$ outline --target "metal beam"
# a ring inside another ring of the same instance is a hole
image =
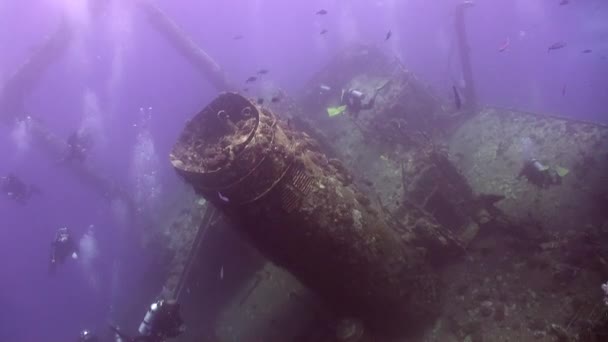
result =
[[[179,53],[184,57],[219,91],[237,90],[235,85],[229,82],[223,70],[217,62],[194,42],[177,24],[155,5],[146,0],[137,0],[137,3],[146,15],[151,25],[156,28]]]
[[[72,36],[72,32],[69,26],[63,21],[54,33],[47,37],[44,43],[35,51],[31,55],[11,76],[5,83],[0,93],[0,120],[9,124],[13,124],[15,119],[25,115],[24,106],[23,106],[25,97],[29,94],[36,85],[39,78],[49,67],[54,62],[63,54],[69,45]]]
[[[477,99],[475,90],[473,74],[470,55],[470,48],[466,33],[466,28],[464,16],[465,10],[473,6],[474,5],[473,1],[466,0],[456,6],[455,21],[455,26],[457,37],[459,50],[459,54],[464,80],[466,84],[464,91],[465,103],[464,105],[472,114],[477,107]]]

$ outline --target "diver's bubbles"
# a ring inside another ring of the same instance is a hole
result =
[[[103,123],[103,118],[104,114],[100,106],[98,96],[96,93],[89,89],[87,89],[83,96],[83,114],[79,128],[78,133],[91,139],[96,145],[100,145],[96,148],[101,148],[106,144]]]
[[[79,242],[79,248],[80,254],[79,258],[86,269],[87,268],[91,268],[93,262],[99,255],[99,251],[97,242],[95,238],[95,234],[94,229],[89,228],[82,237]]]
[[[84,274],[89,285],[96,291],[100,291],[100,284],[99,273],[95,265],[99,255],[99,250],[97,241],[95,237],[94,227],[90,226],[81,238],[79,242],[79,254],[78,258]]]
[[[110,207],[112,215],[115,221],[121,227],[126,227],[129,222],[129,209],[127,203],[123,199],[117,198],[111,199]]]
[[[158,208],[162,190],[159,173],[160,163],[151,132],[149,127],[152,115],[152,107],[143,107],[139,109],[139,122],[136,126],[138,131],[135,145],[133,150],[130,171],[131,183],[133,187],[135,200],[138,212],[152,215],[156,212]]]
[[[532,138],[528,137],[522,137],[519,142],[519,151],[523,162],[537,158],[538,149],[538,145],[534,142]]]
[[[11,140],[15,146],[18,157],[23,155],[29,150],[31,142],[31,136],[29,131],[29,127],[31,123],[30,118],[26,117],[25,119],[21,119],[16,121],[11,130],[10,135]]]
[[[150,106],[148,107],[140,107],[138,113],[138,124],[136,124],[136,127],[143,127],[148,128],[152,118],[153,109],[154,108]]]

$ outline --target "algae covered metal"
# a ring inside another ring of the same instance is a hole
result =
[[[356,182],[364,185],[363,189],[379,200],[386,211],[391,213],[406,229],[403,238],[426,250],[429,260],[440,262],[448,260],[463,249],[477,234],[481,222],[479,213],[492,204],[477,195],[449,157],[448,148],[441,142],[453,127],[458,124],[458,116],[451,113],[448,105],[440,99],[412,72],[408,70],[397,60],[391,60],[378,49],[367,46],[353,46],[338,55],[310,81],[300,104],[313,114],[297,121],[306,123],[306,127],[315,127],[315,136],[322,140],[337,157],[344,161],[347,168],[353,170]],[[355,114],[346,109],[344,114],[337,116],[329,116],[326,110],[341,103],[341,95],[350,89],[356,89],[374,99],[373,107]],[[319,88],[328,85],[324,90]]]
[[[602,223],[608,218],[606,210],[608,203],[608,127],[596,124],[503,109],[485,108],[458,128],[450,139],[450,151],[453,159],[476,191],[501,194],[506,198],[497,205],[513,220],[521,225],[535,227],[537,232],[564,232]],[[542,166],[541,172],[554,172],[555,180],[546,186],[540,186],[522,172],[529,161],[535,161]]]
[[[352,178],[338,160],[329,159],[320,152],[314,140],[304,134],[294,130],[267,110],[258,107],[237,93],[223,93],[187,124],[171,154],[171,161],[177,172],[201,194],[234,220],[238,229],[262,252],[274,262],[288,270],[319,295],[339,314],[357,316],[373,328],[391,329],[402,328],[404,322],[420,322],[437,313],[440,307],[438,284],[426,265],[422,254],[398,236],[396,222],[387,219],[372,205],[370,200],[352,184]]]

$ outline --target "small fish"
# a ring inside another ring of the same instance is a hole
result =
[[[224,270],[223,266],[221,266],[220,271],[220,280],[223,280],[224,276]]]
[[[279,96],[275,96],[271,98],[271,102],[273,103],[277,103],[281,101],[281,97]]]
[[[265,69],[262,69],[258,70],[257,74],[260,75],[265,75],[269,73],[269,70]]]
[[[569,0],[561,0],[559,4],[560,5],[565,5],[569,4]]]
[[[322,9],[318,11],[317,10],[316,15],[326,15],[328,12],[324,9]]]
[[[503,44],[499,47],[498,51],[500,52],[504,52],[510,45],[510,38],[507,38]]]
[[[548,47],[548,52],[550,52],[552,50],[556,50],[564,48],[567,44],[564,42],[560,42],[562,41],[554,43]]]
[[[454,99],[456,107],[459,111],[461,109],[462,105],[461,99],[458,91],[456,87],[457,86],[453,86],[452,88],[454,93]]]
[[[326,91],[326,92],[331,90],[331,87],[327,85],[323,84],[322,85],[321,83],[320,88],[322,91]]]
[[[247,79],[245,82],[245,83],[249,83],[257,81],[258,78],[256,76],[252,76],[248,78]]]
[[[263,105],[264,101],[264,99],[262,98],[258,98],[256,102],[257,102],[258,105]]]
[[[392,31],[390,30],[386,33],[385,40],[386,41],[387,41],[391,38],[392,34]]]
[[[561,94],[563,95],[561,96],[565,96],[566,95],[566,91],[567,87],[566,85],[563,85]]]
[[[244,36],[242,35],[236,35],[231,39],[236,40],[240,40],[244,38]]]
[[[327,29],[326,29],[324,29],[320,31],[320,35],[324,35],[329,32],[328,31]]]
[[[590,49],[586,49],[582,51],[582,53],[587,54],[592,52],[592,50]]]

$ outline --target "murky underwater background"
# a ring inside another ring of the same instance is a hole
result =
[[[172,46],[135,1],[7,0],[0,1],[0,83],[1,87],[0,175],[11,173],[42,190],[24,206],[3,197],[0,202],[0,257],[2,269],[0,287],[0,341],[75,341],[82,328],[93,329],[105,338],[108,320],[134,333],[148,306],[161,291],[169,268],[167,244],[179,251],[179,241],[166,237],[176,230],[165,230],[179,215],[185,227],[206,218],[190,216],[204,200],[193,197],[191,187],[178,176],[168,158],[186,123],[220,93],[209,77]],[[466,27],[478,104],[564,117],[577,122],[525,119],[506,111],[484,111],[458,130],[440,119],[405,120],[433,137],[448,130],[449,159],[472,192],[505,196],[499,207],[511,219],[534,218],[512,236],[477,236],[478,242],[456,263],[445,266],[445,277],[453,280],[472,267],[479,273],[446,290],[443,294],[470,304],[448,300],[445,311],[451,313],[427,340],[476,340],[482,331],[486,341],[502,341],[505,329],[474,320],[462,322],[462,317],[520,313],[512,304],[531,303],[524,327],[509,324],[510,331],[529,330],[530,334],[509,338],[551,340],[551,322],[537,321],[563,293],[595,289],[600,302],[602,281],[607,281],[603,247],[587,250],[584,241],[604,239],[606,198],[604,177],[608,158],[605,125],[585,125],[578,120],[604,124],[608,121],[608,3],[601,0],[542,1],[480,0],[466,12]],[[378,80],[395,80],[378,99],[379,109],[403,96],[432,101],[432,112],[456,113],[453,90],[467,88],[461,69],[454,23],[457,1],[387,0],[282,1],[276,0],[175,1],[151,1],[222,68],[233,89],[281,115],[298,113],[328,141],[321,142],[355,174],[355,184],[365,189],[364,178],[375,180],[366,194],[379,193],[386,210],[399,217],[402,204],[392,200],[401,172],[417,174],[417,162],[402,163],[424,157],[403,147],[403,142],[379,141],[404,122],[363,114],[361,124],[379,123],[370,141],[359,137],[358,127],[344,117],[326,118],[325,109],[336,104],[311,97],[309,91],[332,80],[365,88]],[[210,231],[201,246],[199,272],[191,271],[189,284],[200,284],[198,291],[184,290],[185,311],[184,316],[190,332],[179,340],[192,341],[215,334],[210,340],[257,341],[246,331],[296,331],[290,311],[262,299],[285,296],[297,302],[301,285],[274,266],[259,261],[260,256],[244,241],[233,251],[207,241],[234,244],[238,236]],[[91,188],[89,181],[36,139],[29,116],[63,142],[73,132],[85,132],[94,142],[84,166],[110,181],[103,186],[129,195],[132,204]],[[254,304],[287,319],[259,328],[225,326],[243,320],[237,310],[216,314],[248,290],[252,273],[254,285],[278,278],[283,290],[261,286]],[[12,75],[64,26],[68,28],[67,46],[43,57],[44,68],[33,72],[24,91],[9,92]],[[75,262],[68,261],[53,278],[47,271],[51,243],[58,228],[68,226],[77,238],[82,256]],[[544,189],[519,176],[522,162],[542,156],[545,164],[561,173],[568,171],[561,184]],[[534,302],[540,291],[511,285],[554,279],[555,275],[576,280]],[[356,64],[358,69],[349,69],[340,54],[358,44],[365,44],[375,64]],[[457,190],[426,199],[437,208],[449,207],[451,198],[474,201]],[[423,91],[409,93],[392,87],[405,76],[414,74]],[[440,216],[433,212],[440,226],[458,221],[464,214]],[[408,72],[391,74],[385,71],[395,58]],[[586,307],[588,298],[571,298],[574,314]],[[291,97],[303,111],[287,109]],[[540,248],[552,256],[523,253]],[[275,340],[284,340],[290,333],[275,334]],[[589,198],[574,192],[589,188]],[[454,233],[466,236],[467,224]],[[269,102],[280,93],[276,108]],[[579,236],[586,229],[599,233]],[[413,133],[416,144],[425,139]],[[548,263],[560,257],[570,261]],[[519,208],[535,208],[530,214]],[[500,274],[503,266],[512,273]],[[550,270],[548,279],[541,271]]]

